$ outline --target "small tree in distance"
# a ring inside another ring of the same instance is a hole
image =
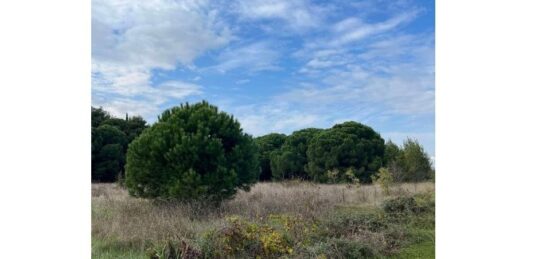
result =
[[[208,200],[216,203],[226,198],[230,198],[240,189],[248,191],[253,184],[257,181],[260,174],[256,147],[251,136],[244,134],[238,122],[229,115],[204,101],[193,105],[186,104],[166,110],[159,118],[158,122],[147,129],[129,145],[127,154],[126,173],[126,185],[131,195],[140,197],[151,198],[156,197],[181,200]]]
[[[434,171],[432,167],[431,161],[428,155],[416,139],[407,138],[403,143],[402,149],[390,141],[386,143],[384,158],[385,167],[387,168],[392,175],[395,181],[400,182],[416,182],[431,179],[434,177]]]
[[[379,185],[382,189],[385,195],[389,195],[390,193],[390,188],[394,183],[394,178],[393,176],[387,168],[381,167],[376,174],[371,176],[372,180],[373,183]]]

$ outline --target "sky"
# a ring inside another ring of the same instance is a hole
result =
[[[434,1],[395,1],[369,0],[365,1],[251,0],[214,1],[198,0],[181,1],[169,0],[92,0],[92,105],[102,107],[114,116],[141,115],[152,125],[160,113],[166,109],[181,103],[205,100],[236,117],[245,132],[257,136],[275,132],[288,134],[307,127],[328,128],[337,123],[353,120],[368,125],[381,134],[384,139],[400,144],[408,137],[417,139],[435,160],[435,136]]]

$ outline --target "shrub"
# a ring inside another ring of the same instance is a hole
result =
[[[392,199],[388,200],[383,203],[383,208],[386,213],[406,213],[413,212],[417,208],[416,203],[413,197],[399,197]]]
[[[340,209],[331,213],[321,221],[321,228],[320,235],[330,237],[343,237],[355,235],[362,232],[379,232],[387,228],[387,223],[383,213],[376,211],[369,211],[361,209],[349,208],[347,209]]]
[[[186,242],[182,240],[179,244],[175,243],[171,241],[167,241],[164,245],[156,247],[147,252],[150,259],[195,259],[202,258],[201,252],[195,248],[191,246]]]
[[[315,244],[312,237],[316,235],[318,230],[318,226],[314,221],[306,220],[300,216],[281,214],[275,215],[270,215],[260,223],[249,221],[238,216],[233,216],[226,218],[227,225],[220,229],[213,229],[206,232],[201,240],[201,250],[206,258],[303,258],[305,253],[315,252],[309,247]]]
[[[394,184],[394,180],[393,176],[387,168],[380,168],[377,173],[377,174],[372,176],[372,180],[373,182],[381,187],[385,195],[389,195],[390,193],[390,187]]]
[[[330,258],[348,258],[353,259],[372,258],[376,255],[372,248],[363,242],[359,240],[355,240],[335,238],[329,240],[329,249],[325,254]]]
[[[159,118],[158,122],[147,129],[129,145],[127,154],[126,175],[126,185],[131,195],[148,198],[157,197],[184,200],[208,200],[217,203],[223,199],[230,198],[240,189],[248,191],[257,180],[260,172],[258,163],[257,150],[250,135],[244,134],[238,122],[231,116],[204,101],[193,105],[186,104],[165,111]]]
[[[224,258],[228,256],[258,258],[256,257],[267,258],[272,258],[284,255],[289,255],[293,253],[292,245],[289,239],[283,230],[275,228],[267,224],[261,224],[248,222],[237,216],[233,216],[226,219],[229,225],[221,230],[212,230],[206,233],[202,241],[202,250],[206,258]]]

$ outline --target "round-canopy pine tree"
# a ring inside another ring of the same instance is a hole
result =
[[[226,113],[218,111],[217,107],[211,105],[205,101],[192,105],[186,104],[167,110],[159,116],[159,121],[147,129],[130,144],[127,152],[126,175],[126,185],[131,195],[149,198],[157,197],[184,200],[208,200],[216,202],[233,196],[239,188],[248,191],[253,184],[257,181],[260,173],[256,147],[251,136],[244,134],[237,120]]]
[[[345,173],[350,172],[355,177],[364,182],[371,181],[370,176],[382,166],[385,148],[383,138],[371,128],[358,122],[350,121],[335,125],[330,129],[326,130],[316,135],[310,142],[307,149],[307,153],[308,163],[306,169],[311,178],[315,181],[324,182],[336,181],[338,182],[351,181],[350,176]]]

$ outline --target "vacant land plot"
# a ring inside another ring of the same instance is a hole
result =
[[[218,208],[202,204],[190,204],[141,199],[128,196],[127,191],[115,184],[92,184],[92,258],[172,258],[176,255],[191,258],[259,257],[264,258],[356,258],[373,257],[432,258],[435,253],[434,183],[429,182],[410,184],[400,184],[393,187],[389,195],[384,195],[380,188],[370,185],[326,185],[303,182],[285,182],[281,183],[258,183],[248,192],[239,192],[234,199],[223,202]]]

